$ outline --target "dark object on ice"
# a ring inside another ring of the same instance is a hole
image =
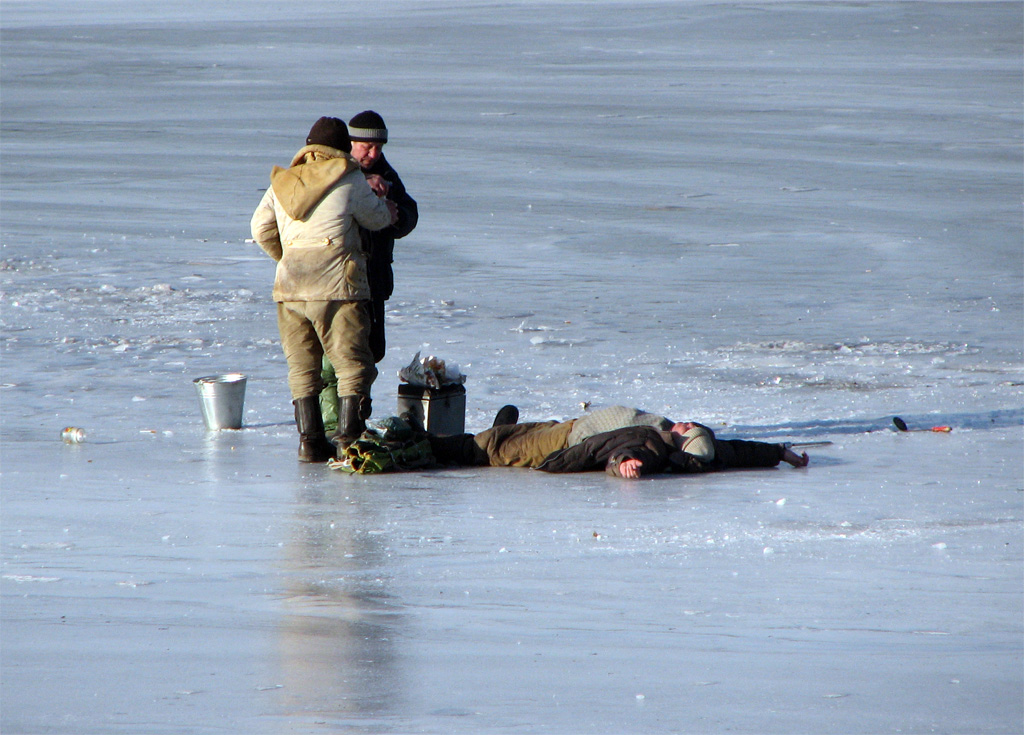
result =
[[[426,431],[439,436],[462,434],[465,430],[466,391],[464,386],[455,384],[444,385],[437,389],[409,384],[399,384],[398,391],[397,416],[404,416],[408,414],[412,424],[424,427]]]
[[[439,436],[427,433],[427,437],[433,454],[437,462],[443,466],[449,465],[464,466],[488,466],[488,459],[485,451],[479,448],[474,440],[474,435],[465,433],[453,435]]]
[[[292,401],[295,407],[295,421],[300,437],[300,443],[298,451],[298,461],[308,463],[322,463],[335,457],[335,447],[327,440],[320,409],[318,396],[311,396]]]
[[[513,405],[504,405],[497,413],[492,424],[492,428],[501,425],[513,425],[518,422],[519,412],[517,407]]]
[[[934,426],[928,429],[909,429],[907,425],[903,419],[899,417],[893,417],[893,423],[899,431],[903,432],[914,431],[925,431],[939,433],[948,433],[952,431],[952,427],[944,425]]]

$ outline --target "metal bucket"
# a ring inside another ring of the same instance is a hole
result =
[[[240,373],[228,373],[197,378],[193,382],[196,387],[205,424],[209,430],[232,429],[241,429],[246,381],[246,376]]]

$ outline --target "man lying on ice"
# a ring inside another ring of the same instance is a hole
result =
[[[696,473],[740,468],[773,467],[784,461],[796,467],[804,467],[810,462],[806,453],[799,455],[783,444],[738,440],[718,440],[710,428],[694,422],[672,422],[660,416],[624,407],[612,407],[566,422],[536,422],[517,424],[518,410],[509,405],[498,412],[494,426],[478,434],[463,434],[442,437],[427,435],[436,462],[464,466],[530,467],[548,472],[577,472],[603,470],[616,476],[631,479],[664,472]],[[596,433],[592,430],[618,424],[617,428]]]

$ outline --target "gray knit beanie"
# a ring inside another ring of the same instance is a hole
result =
[[[696,427],[682,434],[682,451],[692,455],[705,462],[709,462],[714,459],[715,453],[714,444],[707,429]]]
[[[352,117],[349,123],[349,134],[352,141],[385,144],[388,140],[388,131],[383,119],[376,111],[366,110]]]

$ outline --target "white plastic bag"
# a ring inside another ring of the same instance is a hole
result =
[[[409,365],[399,370],[398,375],[401,380],[412,385],[438,390],[444,385],[465,384],[466,376],[462,374],[457,364],[448,364],[443,360],[434,356],[420,357],[421,352],[417,352]]]

